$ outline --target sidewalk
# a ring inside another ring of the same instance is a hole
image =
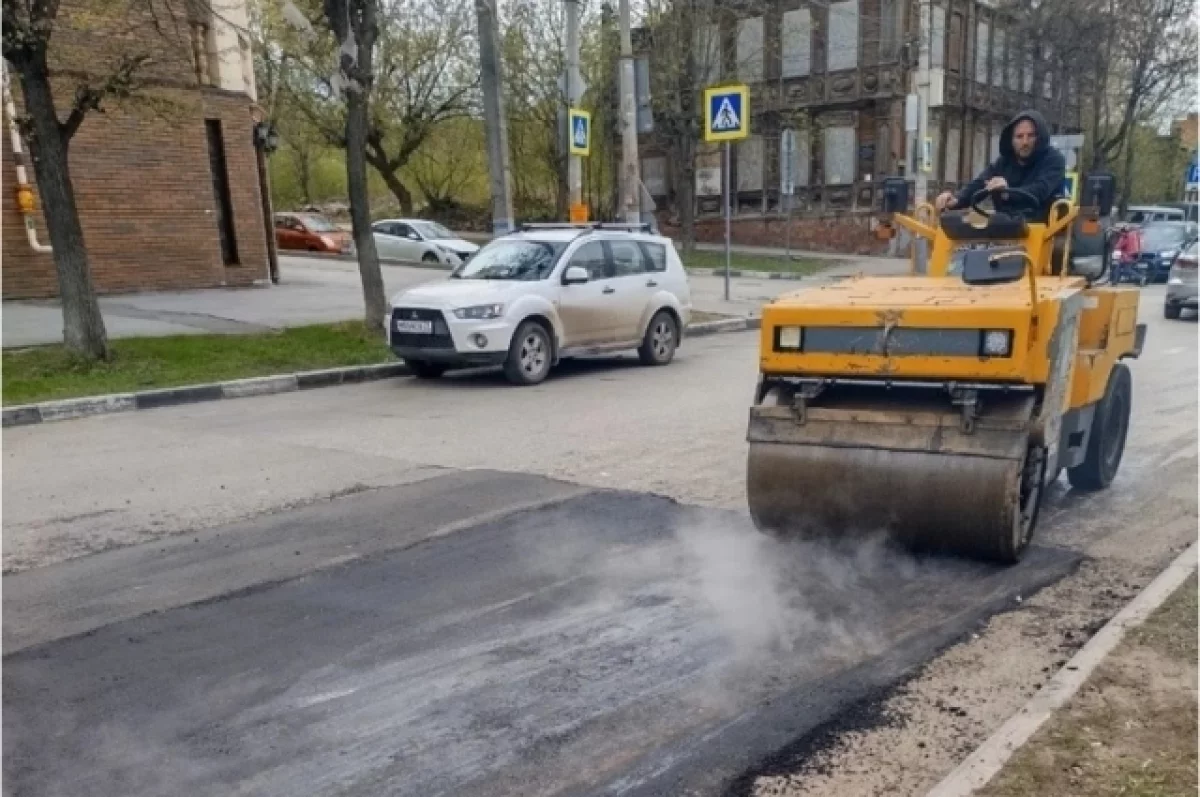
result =
[[[99,301],[110,338],[151,337],[186,334],[223,333],[252,333],[293,326],[361,319],[363,306],[360,280],[356,262],[323,258],[280,256],[281,283],[277,285],[251,288],[145,293],[103,297]],[[695,310],[746,317],[757,317],[762,304],[780,294],[803,285],[847,277],[861,270],[871,273],[902,273],[905,261],[869,258],[833,268],[800,282],[747,278],[730,278],[730,301],[724,301],[724,278],[709,276],[690,276]],[[60,305],[55,301],[10,301],[3,304],[3,348],[60,343],[62,322]],[[388,296],[417,284],[447,278],[445,271],[417,267],[382,265],[385,288]]]

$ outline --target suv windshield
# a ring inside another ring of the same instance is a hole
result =
[[[422,221],[412,221],[411,226],[417,229],[420,234],[427,240],[445,240],[454,239],[458,237],[449,230],[436,222]]]
[[[566,242],[547,242],[523,240],[502,240],[492,242],[481,249],[469,260],[460,266],[451,276],[462,279],[479,279],[533,281],[546,279],[553,270],[558,258],[566,246]]]
[[[1143,231],[1142,250],[1147,251],[1158,251],[1177,248],[1187,240],[1187,229],[1182,225],[1149,225]]]
[[[297,217],[305,226],[309,231],[321,233],[337,231],[337,229],[332,223],[320,216],[308,215],[301,215]]]

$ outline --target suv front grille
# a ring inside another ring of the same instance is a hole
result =
[[[389,325],[389,330],[391,345],[399,347],[415,347],[431,349],[455,349],[444,315],[441,311],[422,308],[393,307]],[[401,333],[396,331],[395,324],[399,319],[408,320],[426,320],[432,322],[432,334]]]

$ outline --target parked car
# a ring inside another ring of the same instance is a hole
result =
[[[1146,282],[1166,282],[1168,273],[1175,258],[1183,247],[1195,236],[1196,225],[1188,222],[1153,222],[1145,225],[1141,232],[1141,248],[1135,268],[1144,275]]]
[[[509,381],[519,385],[539,384],[562,358],[576,355],[636,349],[643,365],[665,365],[672,360],[691,316],[691,294],[685,269],[670,239],[649,232],[649,227],[548,225],[530,228],[492,240],[444,280],[409,289],[395,296],[387,323],[389,344],[394,353],[404,359],[418,378],[436,378],[452,367],[503,366]]]
[[[437,263],[454,267],[459,265],[480,249],[477,245],[463,239],[436,222],[417,219],[385,219],[375,222],[372,226],[377,252],[380,257],[418,262]]]
[[[1183,309],[1197,310],[1197,270],[1200,246],[1194,238],[1190,243],[1175,259],[1170,269],[1164,306],[1164,316],[1168,319],[1179,319]]]
[[[1183,220],[1196,223],[1200,223],[1200,205],[1195,202],[1164,202],[1162,207],[1167,207],[1179,210],[1183,213]]]
[[[1178,208],[1167,206],[1130,206],[1127,210],[1125,221],[1135,224],[1145,224],[1153,222],[1172,221],[1187,221],[1186,212]]]
[[[311,213],[294,213],[282,212],[275,214],[275,223],[276,245],[281,250],[301,250],[311,252],[349,254],[354,251],[352,235],[339,228],[323,216]]]

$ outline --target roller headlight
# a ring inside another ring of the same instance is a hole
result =
[[[776,329],[776,346],[777,350],[793,350],[797,351],[802,348],[803,336],[803,332],[802,327],[796,326],[783,326]]]
[[[984,330],[982,336],[981,352],[984,356],[999,357],[1004,357],[1011,355],[1011,348],[1012,334],[1011,330]]]
[[[481,320],[499,318],[503,316],[504,310],[504,304],[487,304],[455,309],[453,312],[456,317],[460,319]]]

